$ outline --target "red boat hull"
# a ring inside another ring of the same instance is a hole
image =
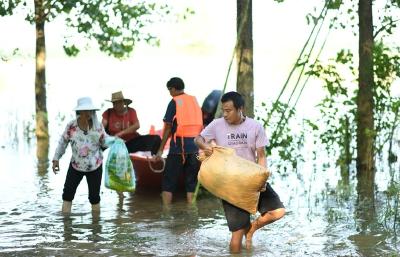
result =
[[[136,180],[136,187],[146,189],[157,189],[161,190],[162,175],[163,173],[159,173],[152,171],[151,167],[156,170],[161,170],[163,167],[163,162],[161,161],[149,163],[146,156],[142,156],[136,155],[131,154],[130,156],[133,166],[135,172]]]
[[[142,190],[157,190],[161,191],[163,172],[154,172],[159,171],[163,169],[163,161],[153,162],[149,162],[146,156],[142,156],[133,154],[130,154],[130,158],[132,162],[135,173],[136,181],[136,188]],[[184,176],[182,173],[179,179],[178,191],[184,191]],[[153,169],[152,171],[151,166]]]

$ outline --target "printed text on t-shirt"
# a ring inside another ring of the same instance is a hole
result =
[[[232,146],[235,145],[241,145],[246,144],[247,146],[247,133],[228,133],[227,135],[227,139],[228,145]]]

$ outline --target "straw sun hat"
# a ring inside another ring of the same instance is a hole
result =
[[[90,97],[82,97],[77,100],[77,106],[72,110],[76,111],[91,110],[99,110],[98,108],[93,105],[92,100]]]
[[[122,100],[126,103],[124,104],[130,105],[128,104],[132,103],[132,100],[127,98],[124,98],[122,91],[117,91],[119,92],[112,93],[111,99],[110,102],[113,102],[111,103]]]

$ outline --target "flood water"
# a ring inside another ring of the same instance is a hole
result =
[[[1,168],[0,173],[0,256],[231,256],[228,248],[230,236],[219,200],[211,196],[202,195],[195,205],[186,205],[183,195],[179,195],[171,208],[163,208],[159,190],[125,193],[123,198],[102,185],[100,214],[92,214],[88,200],[85,180],[80,184],[74,201],[71,215],[63,215],[60,211],[62,201],[61,197],[69,156],[64,156],[61,163],[61,172],[55,176],[51,171],[39,172],[36,167],[34,147],[18,148],[2,146],[0,153]],[[355,209],[351,199],[344,201],[338,201],[334,193],[325,192],[326,173],[305,180],[299,175],[281,177],[277,172],[270,180],[287,208],[287,214],[283,219],[260,230],[254,235],[253,248],[235,256],[399,256],[399,242],[395,235],[378,224],[367,224],[366,229],[362,229],[360,217],[354,218]]]
[[[15,102],[17,91],[10,89],[11,94],[2,94],[0,103],[3,107],[0,117],[4,121],[0,126],[0,256],[211,256],[231,256],[229,249],[230,234],[228,230],[220,201],[212,196],[202,195],[194,206],[185,204],[184,197],[180,194],[169,210],[163,207],[159,190],[147,192],[124,193],[123,199],[116,192],[101,186],[101,212],[93,217],[87,197],[86,180],[81,182],[73,202],[72,215],[66,216],[61,214],[62,191],[70,154],[69,148],[60,161],[61,172],[56,175],[49,169],[38,169],[36,157],[36,144],[33,139],[27,144],[26,130],[33,127],[32,112],[34,105],[31,98]],[[385,193],[388,183],[387,168],[376,171],[377,197],[375,213],[368,210],[360,214],[357,209],[354,172],[351,173],[351,183],[349,189],[338,187],[340,171],[335,167],[322,168],[323,161],[330,158],[321,156],[307,160],[295,171],[289,169],[285,172],[277,169],[278,158],[269,156],[268,161],[273,172],[270,182],[286,207],[287,213],[282,219],[256,232],[253,239],[253,249],[232,256],[268,256],[274,257],[311,256],[400,257],[399,220],[395,213],[387,213]],[[77,97],[69,95],[72,100],[58,103],[49,102],[51,139],[49,153],[49,159],[53,155],[59,135],[72,114],[71,110]],[[53,88],[50,99],[64,99],[53,96],[58,90],[67,97],[68,93],[59,88]],[[104,93],[95,99],[106,99],[110,89],[103,89]],[[395,173],[400,172],[399,163],[395,163]]]

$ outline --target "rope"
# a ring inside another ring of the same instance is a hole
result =
[[[324,13],[321,13],[322,17],[323,17],[321,22],[319,23],[319,27],[316,34],[314,38],[310,49],[307,56],[307,60],[303,63],[302,67],[295,85],[293,89],[287,102],[288,107],[290,102],[291,101],[294,94],[299,85],[300,81],[305,69],[306,65],[308,62],[312,52],[313,52],[315,45],[319,35],[324,23],[328,9],[324,7]],[[280,125],[290,117],[286,117],[286,111],[282,112],[281,116],[277,125],[277,129],[274,132],[271,138],[274,138],[278,133],[279,135],[283,127]],[[309,79],[310,75],[309,75],[306,80],[301,89],[297,99],[296,104],[304,88],[306,83]],[[313,62],[315,63],[319,56],[326,42],[327,38],[326,36],[325,41],[318,54],[317,59]],[[270,116],[271,116],[273,111],[271,111]],[[296,68],[296,65],[293,67]],[[309,40],[306,41],[309,42]],[[311,38],[310,36],[309,39]]]
[[[313,64],[315,64],[319,58],[320,54],[321,56],[322,51],[324,48],[326,43],[332,27],[330,25],[328,33],[321,47]],[[296,106],[301,95],[304,89],[304,88],[308,81],[311,76],[309,73],[304,83],[303,84],[298,96],[294,104],[294,108]]]
[[[284,84],[277,98],[272,106],[272,108],[265,122],[268,123],[270,119],[272,114],[275,110],[278,102],[280,98],[285,90],[294,72],[298,66],[299,62],[302,57],[304,52],[308,45],[314,33],[314,32],[317,27],[319,23],[317,23],[319,22],[315,23],[313,28],[300,53],[296,61],[289,74],[287,79]],[[328,4],[331,1],[326,1],[324,6],[319,16],[318,21],[322,18],[324,20],[326,16],[324,13],[324,11],[326,15]]]
[[[281,124],[287,121],[289,117],[287,116],[285,117],[286,112],[283,112],[280,120],[278,123],[277,128],[274,132],[272,136],[273,137],[274,137],[281,132],[282,128]],[[333,26],[331,25],[329,28],[328,32],[322,45],[313,63],[314,64],[316,63],[323,50],[325,46],[330,33]],[[293,108],[296,106],[305,87],[308,81],[312,74],[308,74],[308,75],[302,86],[293,106]],[[311,49],[309,55],[310,56],[315,44],[317,37],[318,36],[321,29],[327,13],[328,9],[326,9],[325,15],[315,38]],[[298,86],[301,76],[303,73],[305,66],[303,66],[302,70],[296,83],[295,87],[290,96],[288,103],[289,104],[294,93]],[[307,63],[309,59],[308,57],[307,61]]]
[[[151,158],[149,158],[147,157],[148,164],[150,169],[155,173],[162,173],[164,171],[165,167],[165,159],[163,158],[161,158],[162,164],[163,164],[161,169],[157,169],[153,168],[152,164],[150,163],[152,163]]]

